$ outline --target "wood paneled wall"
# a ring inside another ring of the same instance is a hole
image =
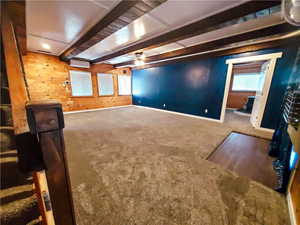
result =
[[[232,91],[232,88],[233,78],[232,76],[231,80],[230,89],[227,102],[227,108],[233,108],[237,109],[242,108],[245,103],[247,102],[248,96],[253,96],[257,93],[255,92],[250,92]],[[242,64],[238,65],[234,65],[233,70],[233,76],[236,74],[243,73],[257,73],[261,71],[262,62],[256,62],[254,63]]]
[[[36,100],[55,99],[62,103],[63,109],[65,111],[69,111],[99,108],[117,106],[128,105],[132,104],[132,96],[118,96],[117,74],[127,74],[131,77],[131,70],[127,68],[118,69],[114,69],[113,66],[106,64],[98,64],[92,65],[90,69],[84,69],[71,67],[67,63],[62,61],[57,57],[38,53],[28,52],[27,56],[23,56],[24,67],[30,95],[32,100]],[[87,97],[71,97],[71,86],[63,84],[66,80],[70,80],[69,75],[69,70],[75,70],[88,71],[92,73],[93,91],[93,96]],[[97,73],[112,73],[114,80],[114,95],[108,97],[98,96]]]

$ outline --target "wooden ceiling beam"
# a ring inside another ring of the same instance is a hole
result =
[[[232,44],[253,39],[261,38],[276,34],[290,32],[300,29],[287,23],[281,23],[283,24],[274,25],[269,27],[247,32],[240,34],[212,41],[203,43],[196,45],[176,50],[152,56],[147,57],[144,61],[146,63],[154,62],[157,61],[170,58],[181,56],[202,52],[209,51],[219,48],[221,46]],[[114,65],[115,67],[119,67],[127,65],[131,65],[134,64],[134,61],[126,61],[128,62],[119,63]]]
[[[237,23],[237,20],[245,16],[256,12],[265,9],[275,6],[280,4],[280,1],[273,1],[251,0],[235,7],[215,14],[215,15],[210,16],[182,27],[163,34],[159,36],[146,40],[146,41],[135,44],[115,52],[96,59],[92,60],[93,63],[96,63],[108,60],[126,54],[137,51],[142,51],[150,49],[159,47],[170,43],[188,38],[222,28]]]
[[[148,12],[167,0],[121,0],[112,10],[97,23],[77,41],[60,55],[60,58],[65,61],[69,60],[85,50],[99,42],[115,32],[123,28],[136,19]]]
[[[271,48],[273,48],[285,46],[292,46],[296,44],[296,45],[300,43],[300,37],[298,36],[288,38],[269,41],[264,42],[255,44],[250,44],[243,46],[237,47],[233,47],[229,49],[221,49],[217,51],[205,53],[200,55],[196,55],[177,59],[154,63],[152,64],[148,64],[141,66],[133,68],[134,69],[143,69],[161,66],[174,63],[190,61],[195,60],[203,59],[211,57],[227,56],[236,54],[245,53],[261,50]]]

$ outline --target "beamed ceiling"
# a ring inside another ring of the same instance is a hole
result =
[[[287,24],[282,18],[280,12],[280,1],[228,0],[135,0],[68,0],[64,1],[54,0],[46,0],[40,1],[26,0],[27,38],[27,48],[32,51],[40,51],[59,56],[66,61],[73,58],[77,58],[95,63],[110,63],[118,67],[127,66],[134,66],[135,53],[142,51],[146,57],[145,63],[150,65],[167,60],[178,61],[180,57],[189,56],[194,54],[205,53],[219,49],[231,49],[235,47],[241,51],[242,46],[249,46],[255,40],[259,40],[259,44],[255,42],[256,48],[268,46],[273,42],[278,44],[283,42],[278,37],[292,32],[293,40],[298,38],[299,28]],[[43,48],[44,44],[48,45],[48,49]],[[279,35],[275,40],[274,35]],[[263,45],[264,41],[269,44]]]

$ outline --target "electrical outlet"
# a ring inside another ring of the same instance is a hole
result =
[[[208,113],[208,109],[205,109],[204,113],[205,112],[206,115]]]

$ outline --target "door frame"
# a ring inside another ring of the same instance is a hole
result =
[[[266,74],[265,81],[263,88],[263,92],[266,93],[261,100],[263,108],[258,115],[258,127],[255,128],[261,128],[261,123],[265,109],[266,104],[274,72],[277,59],[282,57],[282,52],[278,52],[276,53],[266,54],[251,56],[235,58],[226,60],[226,64],[228,64],[225,87],[224,92],[222,107],[220,120],[222,124],[223,123],[225,118],[226,108],[228,97],[230,86],[230,82],[232,78],[233,65],[239,63],[245,63],[255,61],[267,61],[269,60],[270,62],[268,70]]]

